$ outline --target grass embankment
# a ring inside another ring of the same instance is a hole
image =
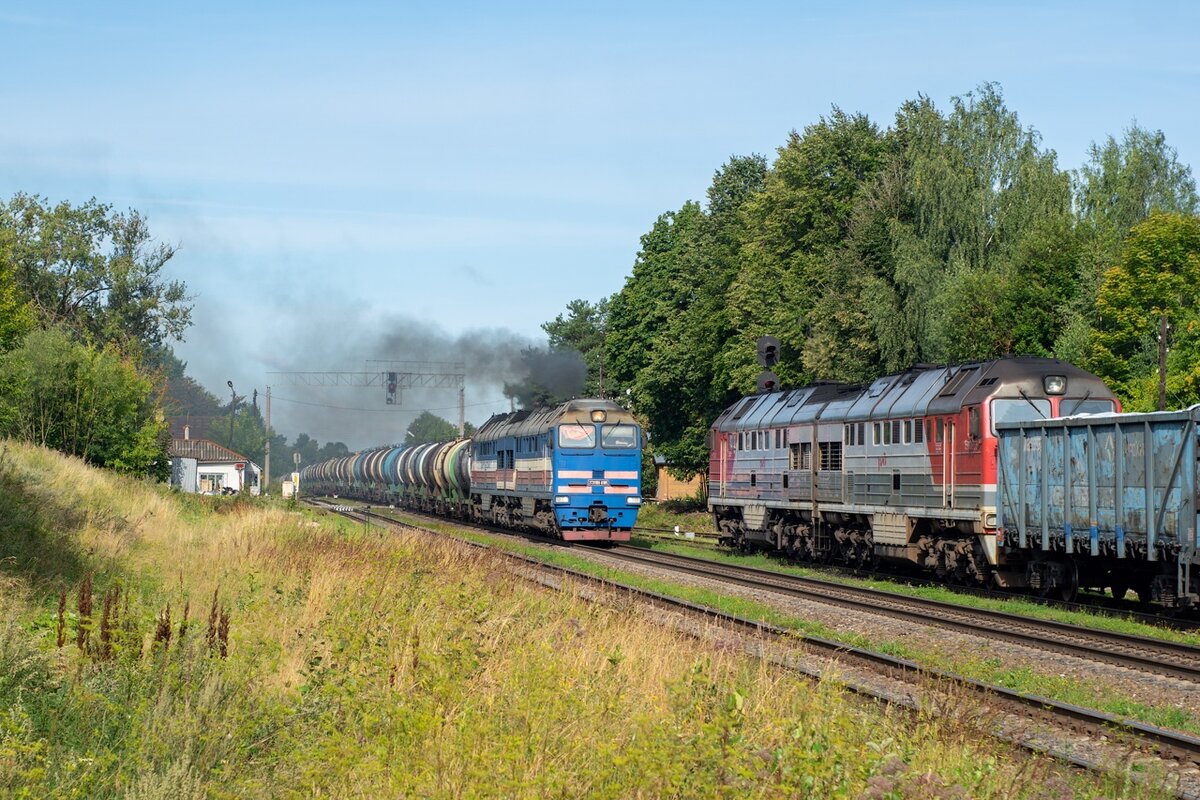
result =
[[[671,530],[678,524],[681,531],[691,531],[701,533],[716,533],[712,515],[708,513],[704,504],[694,500],[674,500],[661,502],[647,502],[638,510],[637,527],[650,529]]]
[[[236,499],[184,497],[101,473],[45,451],[9,444],[0,461],[0,614],[0,793],[12,796],[172,798],[275,796],[752,797],[1145,797],[1147,791],[1120,779],[1075,775],[1044,759],[1027,759],[964,727],[859,703],[828,682],[815,686],[726,648],[677,637],[641,618],[636,608],[615,609],[586,603],[570,590],[555,593],[514,580],[501,559],[493,555]],[[79,618],[84,586],[90,583],[94,611]]]
[[[1011,661],[982,651],[963,652],[954,646],[921,646],[908,641],[839,630],[817,621],[785,613],[770,605],[705,588],[647,577],[641,574],[608,567],[590,559],[514,540],[466,531],[450,523],[431,523],[426,519],[416,520],[399,513],[392,516],[543,561],[714,608],[724,612],[914,661],[929,669],[950,672],[1019,691],[1104,711],[1150,724],[1200,734],[1200,717],[1194,709],[1171,704],[1147,704],[1122,694],[1120,687],[1095,685],[1063,672],[1057,659],[1048,656],[1043,669],[1012,665]],[[701,552],[686,545],[655,542],[646,545],[731,564],[756,566],[779,571],[828,578],[822,571],[782,566],[767,556],[747,556]],[[1051,609],[1030,602],[965,598],[1019,614],[1024,607],[1031,612],[1064,615],[1079,624],[1085,615],[1099,627],[1130,628],[1150,628],[1138,623]],[[959,602],[964,597],[936,587],[901,587],[911,593]],[[870,584],[893,591],[899,587],[892,583],[845,580],[849,583]]]

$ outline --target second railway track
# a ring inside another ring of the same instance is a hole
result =
[[[876,614],[882,614],[1079,657],[1200,683],[1200,647],[1192,645],[991,610],[983,610],[952,603],[750,567],[733,565],[637,547],[620,546],[605,553],[617,559],[669,569],[761,590],[773,591]]]

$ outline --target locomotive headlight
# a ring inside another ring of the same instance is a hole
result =
[[[641,505],[643,499],[639,496],[630,496],[626,498],[627,504],[636,506]]]
[[[607,415],[606,410],[600,409],[591,411],[590,418],[593,423],[602,423],[606,421]]]
[[[1062,375],[1048,375],[1044,377],[1043,382],[1045,393],[1049,395],[1061,395],[1066,391],[1067,383],[1066,377]]]
[[[565,495],[555,496],[555,504],[568,504],[570,501],[570,497]]]

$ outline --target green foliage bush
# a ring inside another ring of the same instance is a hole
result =
[[[159,403],[159,389],[153,380],[139,371],[136,363],[111,344],[100,349],[79,343],[65,330],[57,327],[28,333],[21,345],[0,356],[0,434],[46,446],[120,472],[164,478],[169,475],[167,427]]]

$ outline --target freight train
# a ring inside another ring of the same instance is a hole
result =
[[[1100,378],[1052,358],[1009,358],[948,366],[919,365],[861,386],[826,383],[744,397],[725,410],[710,427],[709,506],[723,543],[742,549],[772,549],[796,558],[866,567],[881,561],[898,562],[931,572],[945,582],[1017,588],[1068,599],[1081,587],[1107,587],[1120,598],[1132,587],[1141,599],[1185,606],[1197,602],[1198,585],[1192,576],[1197,540],[1196,411],[1167,415],[1119,415],[1120,403]]]
[[[520,530],[532,530],[570,541],[628,542],[641,502],[642,430],[630,413],[615,403],[601,399],[575,399],[550,408],[493,415],[471,438],[417,445],[379,447],[308,466],[301,473],[301,484],[307,492],[351,497],[464,520],[489,523]]]

